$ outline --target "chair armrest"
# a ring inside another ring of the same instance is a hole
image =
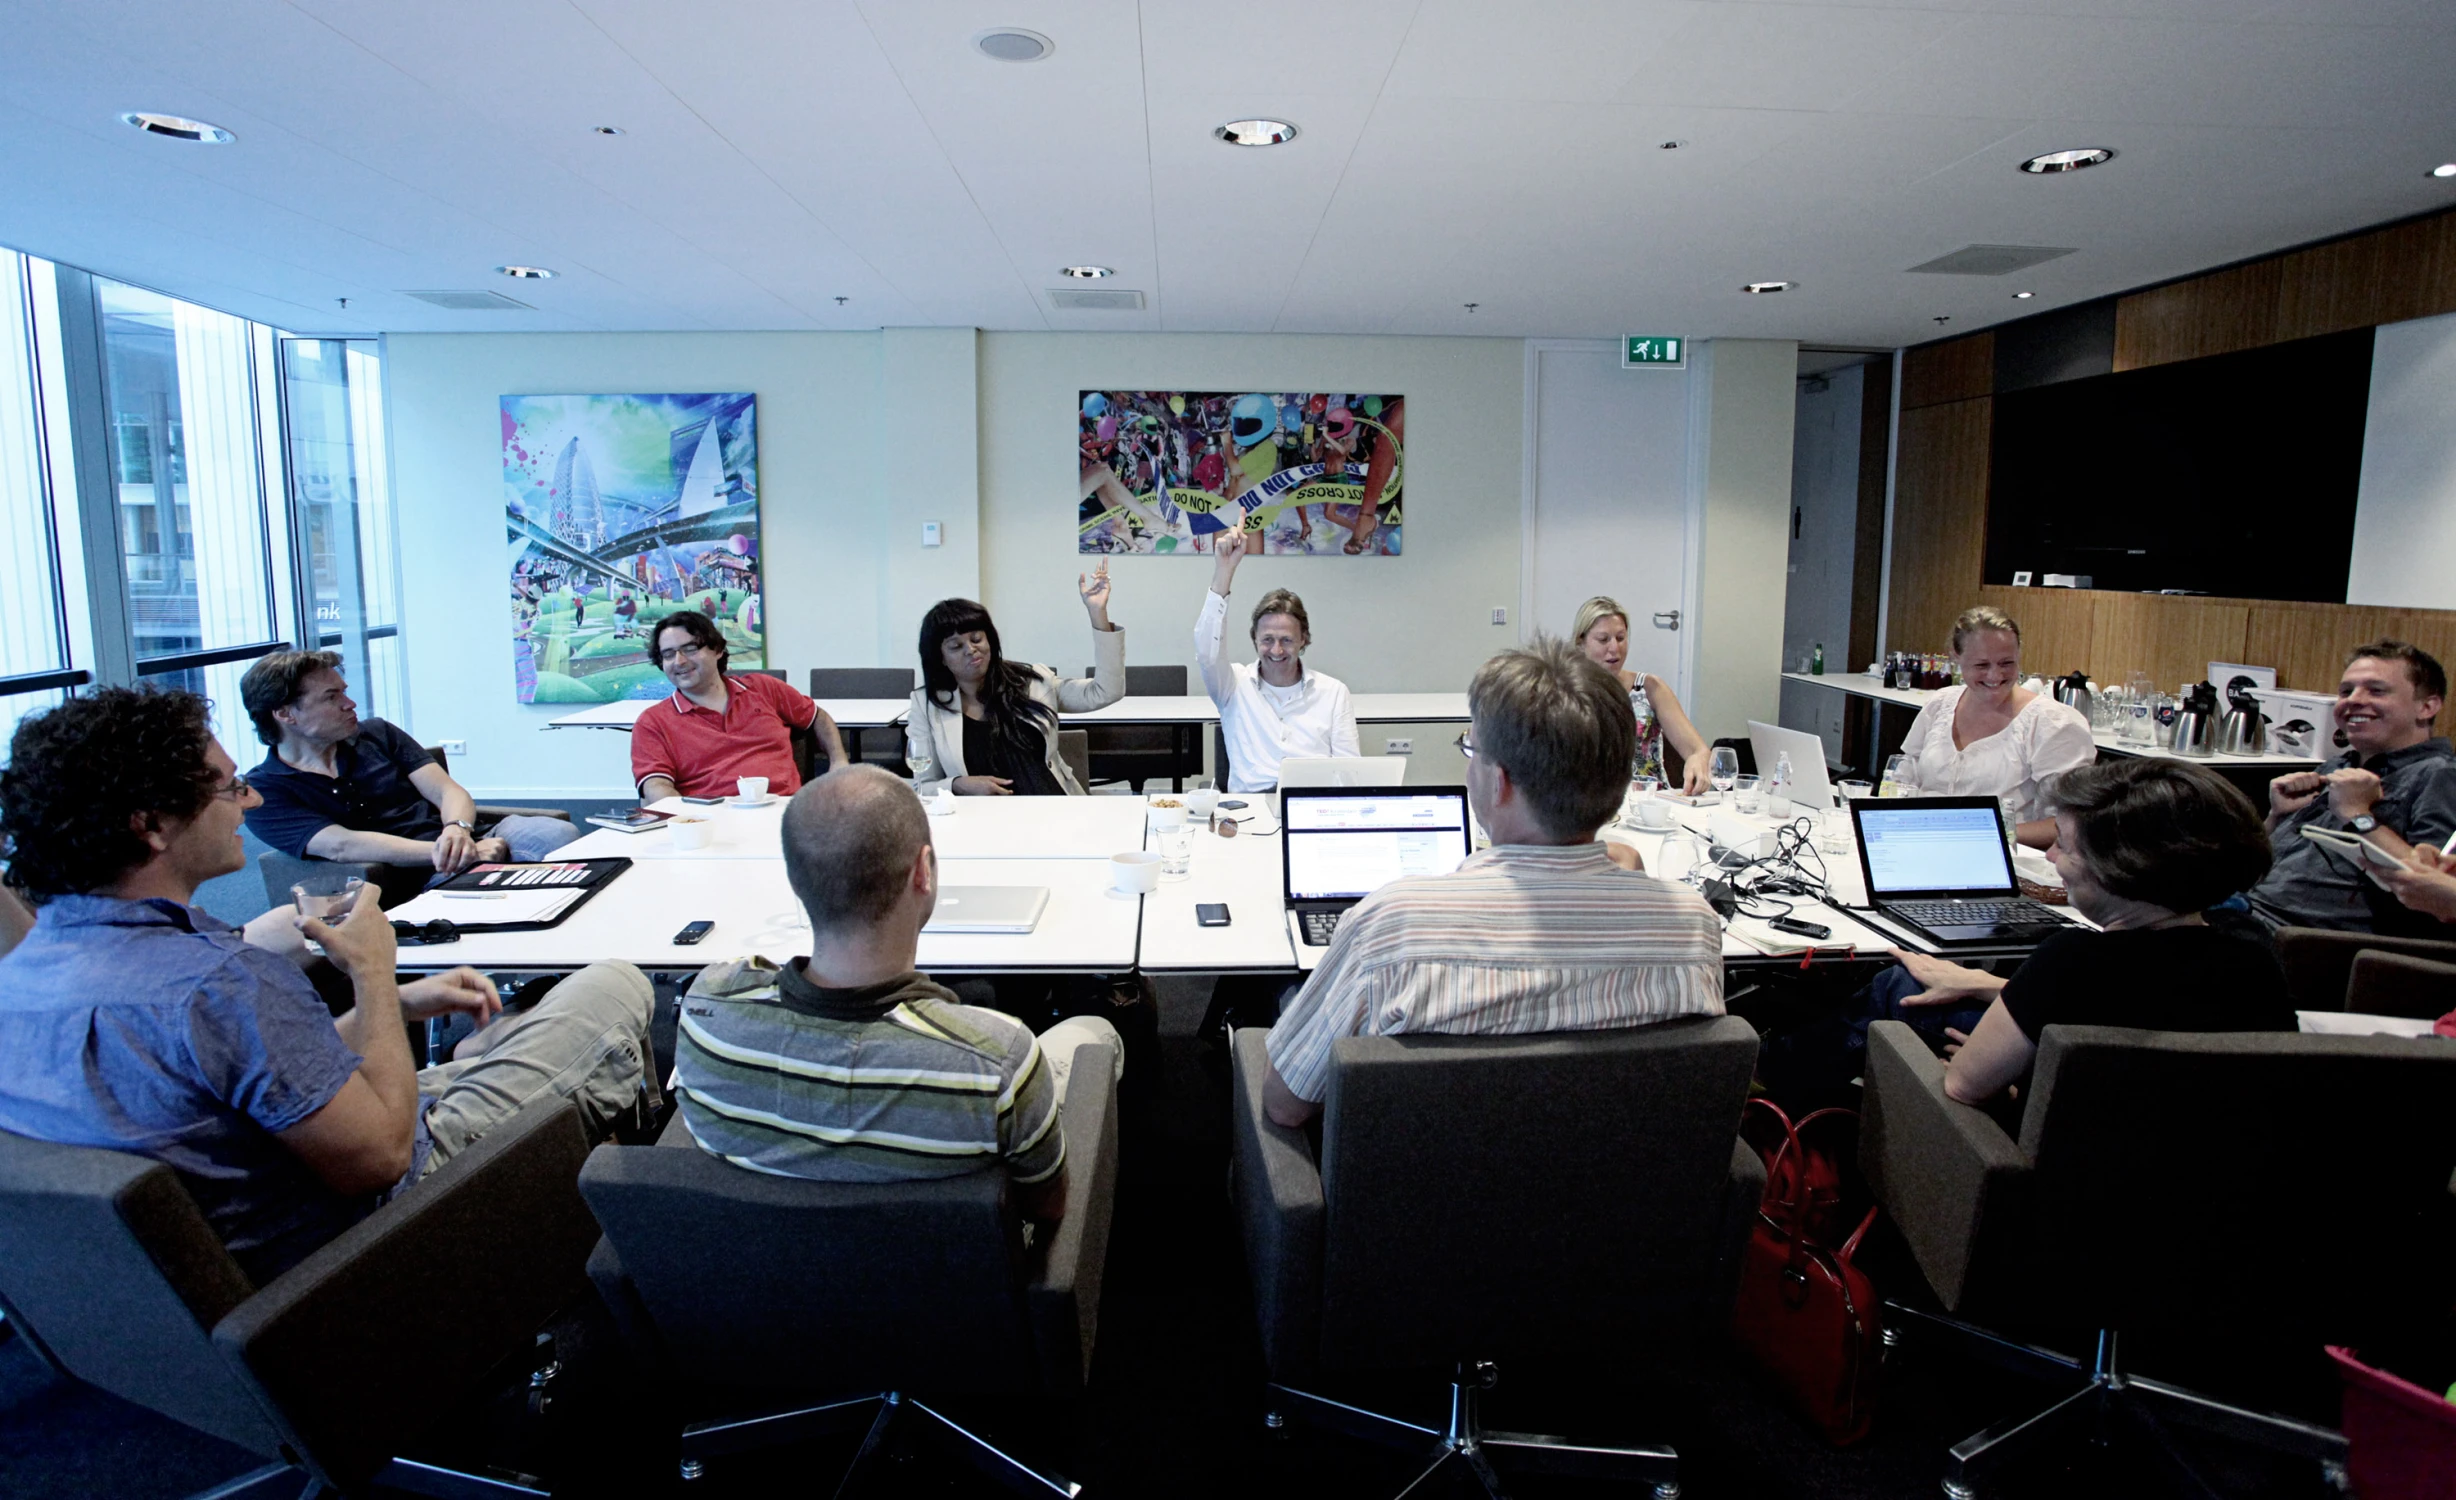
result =
[[[1303,1378],[1318,1359],[1325,1202],[1319,1169],[1305,1132],[1274,1124],[1263,1109],[1263,1089],[1271,1071],[1262,1028],[1244,1028],[1232,1033],[1232,1184],[1268,1369],[1275,1379]]]
[[[1735,1138],[1720,1222],[1713,1296],[1718,1300],[1709,1310],[1708,1326],[1718,1330],[1728,1323],[1735,1301],[1747,1244],[1769,1180],[1763,1159],[1745,1140]]]
[[[637,1290],[610,1241],[601,1237],[586,1261],[586,1274],[624,1343],[641,1369],[669,1369],[671,1359]]]
[[[2276,933],[2278,956],[2286,974],[2288,995],[2297,1010],[2369,1010],[2349,1003],[2350,980],[2357,956],[2366,951],[2383,951],[2444,963],[2456,963],[2456,942],[2335,930],[2286,927]]]
[[[1907,1024],[1880,1020],[1869,1027],[1859,1153],[1861,1167],[1876,1197],[1899,1228],[1932,1289],[1948,1310],[1961,1310],[1976,1282],[1983,1296],[1988,1277],[2003,1268],[2021,1233],[2031,1165],[2015,1142],[1983,1110],[1951,1100],[1944,1091],[1944,1065]]]
[[[1047,1390],[1058,1393],[1078,1393],[1086,1382],[1095,1343],[1108,1243],[1113,1219],[1119,1151],[1116,1065],[1107,1046],[1078,1048],[1061,1117],[1067,1160],[1067,1207],[1057,1224],[1044,1232],[1026,1297]]]
[[[475,804],[475,812],[478,820],[489,823],[513,816],[537,817],[572,822],[569,810],[559,808],[485,804]]]
[[[2433,961],[2403,953],[2373,950],[2355,955],[2345,997],[2346,1010],[2357,1013],[2431,1020],[2456,1010],[2456,963]]]
[[[577,1178],[589,1148],[576,1107],[558,1098],[530,1106],[268,1285],[213,1327],[213,1340],[241,1380],[253,1384],[269,1414],[320,1479],[352,1492],[431,1420],[435,1404],[452,1399],[504,1357],[519,1352],[578,1287],[599,1229],[578,1193]]]

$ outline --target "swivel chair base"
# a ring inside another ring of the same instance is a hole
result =
[[[1478,1396],[1497,1382],[1497,1371],[1490,1362],[1462,1362],[1452,1380],[1447,1427],[1437,1430],[1272,1382],[1267,1387],[1272,1407],[1265,1420],[1276,1429],[1289,1417],[1382,1446],[1423,1453],[1429,1463],[1400,1493],[1400,1498],[1435,1493],[1431,1487],[1452,1466],[1463,1467],[1493,1500],[1507,1500],[1495,1459],[1514,1472],[1650,1484],[1653,1500],[1678,1500],[1677,1456],[1669,1447],[1617,1448],[1579,1444],[1556,1436],[1486,1430],[1481,1423]]]
[[[865,1434],[835,1493],[840,1499],[860,1492],[877,1456],[902,1427],[918,1426],[918,1434],[949,1443],[978,1470],[1013,1493],[1049,1500],[1073,1500],[1083,1486],[1004,1451],[976,1431],[903,1392],[892,1391],[783,1411],[695,1423],[685,1427],[680,1443],[680,1477],[687,1481],[702,1478],[708,1457],[859,1432]]]
[[[395,1457],[368,1482],[370,1492],[396,1492],[429,1497],[433,1500],[550,1500],[544,1481],[529,1475],[482,1475]],[[342,1494],[298,1467],[274,1462],[193,1496],[191,1500],[337,1500]]]
[[[1947,1500],[1975,1500],[1984,1481],[2008,1465],[2076,1435],[2104,1444],[2120,1430],[2145,1439],[2186,1493],[2222,1500],[2223,1491],[2176,1441],[2174,1425],[2273,1451],[2312,1459],[2339,1493],[2351,1493],[2346,1467],[2348,1443],[2339,1432],[2280,1415],[2239,1408],[2182,1388],[2128,1374],[2121,1368],[2117,1332],[2101,1329],[2090,1363],[2008,1340],[1973,1325],[1886,1302],[1887,1330],[1915,1327],[1950,1339],[1971,1355],[2017,1374],[2057,1382],[2079,1376],[2084,1383],[2041,1411],[2000,1421],[1950,1448],[1942,1488]]]

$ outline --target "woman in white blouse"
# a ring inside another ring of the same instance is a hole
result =
[[[2049,795],[2054,777],[2096,761],[2096,747],[2088,722],[2076,709],[2020,687],[2020,627],[2000,609],[1977,605],[1956,620],[1949,645],[1961,668],[1962,684],[1941,690],[1920,710],[1902,744],[1909,787],[1923,795],[1987,795],[2002,799],[2021,843],[2044,849],[2054,843],[2055,829]]]
[[[1234,575],[1252,540],[1247,532],[1222,532],[1215,546],[1215,573],[1195,629],[1196,654],[1206,691],[1219,710],[1230,766],[1229,791],[1260,792],[1276,789],[1281,762],[1288,757],[1353,757],[1362,755],[1351,696],[1343,682],[1306,668],[1301,655],[1311,641],[1304,603],[1293,593],[1279,588],[1264,595],[1253,612],[1250,630],[1259,660],[1250,666],[1228,660],[1223,629]]]

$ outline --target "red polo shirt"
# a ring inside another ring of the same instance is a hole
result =
[[[735,795],[737,777],[766,776],[771,794],[790,796],[802,786],[790,749],[790,731],[814,725],[818,711],[816,702],[778,679],[755,675],[725,677],[729,700],[722,715],[708,710],[677,692],[643,711],[633,730],[631,758],[635,787],[653,775],[669,777],[684,796]]]

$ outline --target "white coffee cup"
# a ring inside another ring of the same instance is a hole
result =
[[[1158,852],[1130,851],[1112,855],[1110,862],[1111,888],[1121,895],[1143,895],[1155,892],[1159,879],[1162,857]]]
[[[1637,821],[1640,826],[1652,830],[1668,830],[1674,825],[1670,804],[1651,798],[1637,801],[1635,808]]]
[[[769,777],[737,777],[737,791],[743,800],[755,802],[764,801],[768,795]]]
[[[708,848],[713,840],[713,827],[708,819],[693,817],[678,817],[670,821],[673,846],[681,850],[696,850]]]
[[[1209,788],[1198,788],[1182,794],[1191,819],[1207,822],[1211,818],[1222,795],[1218,790]]]

